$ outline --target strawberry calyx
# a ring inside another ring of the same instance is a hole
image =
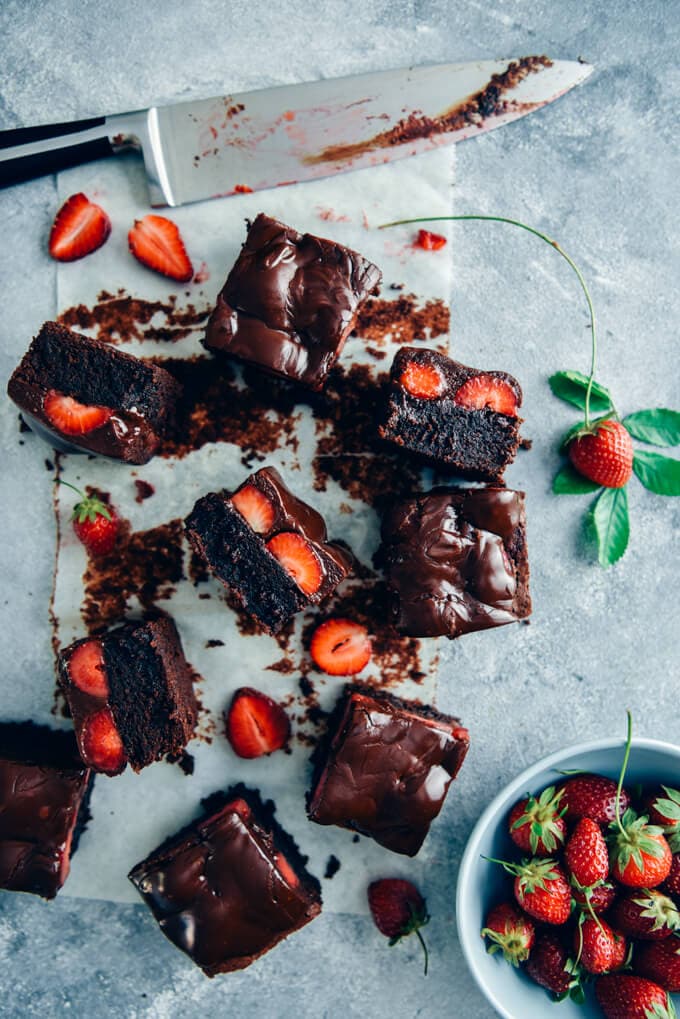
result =
[[[564,840],[564,833],[557,820],[563,817],[567,809],[566,804],[560,811],[560,803],[564,794],[564,789],[556,791],[554,786],[549,786],[537,798],[529,794],[522,813],[511,826],[511,832],[530,824],[529,841],[531,850],[535,855],[538,851],[540,842],[548,853],[552,853],[560,847]]]
[[[500,951],[505,961],[516,967],[528,959],[535,939],[534,925],[511,905],[503,920],[502,913],[505,907],[501,906],[492,911],[487,918],[487,925],[481,929],[481,936],[490,940],[491,944],[487,946],[487,952],[492,955]],[[502,929],[498,928],[502,922]]]
[[[428,924],[430,920],[430,916],[427,910],[426,904],[424,900],[421,906],[416,907],[413,902],[408,902],[409,918],[400,931],[400,932],[390,937],[387,946],[392,947],[399,943],[405,937],[415,934],[421,945],[424,955],[424,975],[428,974],[429,956],[427,945],[420,932],[422,928]]]
[[[522,895],[530,894],[538,889],[546,890],[549,882],[562,879],[562,874],[556,860],[549,858],[525,858],[518,864],[483,856],[486,861],[499,864],[510,874],[519,878],[519,887]]]
[[[58,479],[59,483],[70,488],[80,496],[80,501],[74,505],[71,519],[81,524],[87,521],[94,523],[99,515],[108,520],[112,519],[111,513],[108,507],[102,500],[95,496],[88,496],[79,489],[62,479]]]
[[[666,786],[661,786],[665,796],[657,796],[653,802],[654,813],[666,836],[670,836],[669,841],[673,852],[680,851],[680,791]]]
[[[671,898],[657,891],[642,889],[639,897],[634,897],[630,901],[641,909],[640,917],[652,920],[652,925],[649,929],[649,933],[664,930],[675,932],[680,930],[680,912]]]
[[[665,835],[662,827],[650,824],[646,815],[639,816],[631,809],[627,809],[623,816],[610,825],[613,831],[609,838],[614,859],[621,872],[632,862],[641,873],[644,868],[643,855],[660,860],[665,854],[665,845],[658,837]]]

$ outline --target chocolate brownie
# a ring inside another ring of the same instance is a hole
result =
[[[0,723],[0,888],[37,894],[47,899],[53,899],[68,877],[71,857],[76,850],[79,836],[88,817],[87,805],[91,784],[91,772],[82,762],[72,733],[61,732],[27,723]]]
[[[9,381],[8,394],[19,407],[27,425],[55,448],[62,451],[96,453],[134,464],[143,464],[151,459],[172,422],[176,403],[181,391],[179,383],[163,368],[115,349],[107,343],[80,335],[55,322],[45,322]]]
[[[211,493],[199,499],[185,522],[190,544],[220,581],[230,588],[246,611],[257,619],[267,631],[275,633],[296,613],[310,604],[318,603],[331,594],[351,570],[352,557],[336,543],[328,542],[325,522],[319,513],[292,493],[274,468],[268,467],[255,472],[233,493]]]
[[[72,715],[82,759],[94,770],[113,775],[122,772],[128,762],[136,772],[165,756],[180,753],[193,735],[197,718],[197,704],[193,688],[192,677],[174,622],[167,616],[152,621],[128,623],[101,635],[79,640],[59,652],[60,682]]]
[[[305,870],[306,858],[301,856],[292,839],[276,824],[270,804],[262,804],[258,793],[240,786],[205,802],[206,813],[158,848],[130,872],[129,877],[153,913],[164,934],[210,976],[244,968],[316,917],[322,909],[319,882]]]
[[[371,837],[381,845],[395,852],[410,856],[416,855],[428,833],[431,823],[439,814],[451,782],[460,770],[469,746],[469,735],[458,719],[439,713],[435,709],[366,688],[352,686],[347,688],[329,722],[327,738],[314,753],[315,771],[308,806],[309,819],[323,825],[338,825]]]
[[[470,632],[504,625],[527,617],[531,611],[525,524],[525,496],[523,492],[491,487],[477,489],[441,488],[400,501],[385,516],[382,526],[382,544],[379,554],[394,600],[394,620],[400,632],[413,636],[427,637],[445,635],[451,639]]]
[[[316,390],[321,389],[355,323],[359,308],[380,282],[381,274],[378,268],[359,254],[335,242],[297,231],[261,213],[249,226],[245,243],[217,299],[216,307],[208,323],[204,344],[208,350],[225,352]]]
[[[519,428],[522,420],[517,414],[522,402],[522,390],[516,379],[506,372],[477,370],[457,362],[434,350],[405,347],[397,352],[391,369],[386,416],[378,431],[382,438],[426,459],[441,468],[453,471],[471,479],[499,481],[506,467],[515,459],[520,441]]]

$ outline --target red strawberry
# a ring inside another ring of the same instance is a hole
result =
[[[617,782],[603,776],[586,774],[574,776],[563,784],[564,798],[563,802],[567,807],[565,818],[569,824],[586,816],[600,824],[608,824],[616,818],[616,804]],[[630,805],[630,796],[626,790],[622,788],[620,802],[620,812],[623,813]]]
[[[80,738],[80,744],[84,761],[96,770],[111,775],[119,774],[125,768],[126,760],[123,744],[112,715],[107,707],[87,717],[81,729]]]
[[[275,519],[275,509],[268,496],[253,484],[247,484],[231,497],[231,502],[253,530],[259,534],[266,534],[271,530]]]
[[[571,911],[571,894],[568,880],[561,866],[553,859],[532,858],[516,864],[485,857],[488,861],[501,864],[507,872],[515,876],[514,889],[515,898],[522,909],[541,922],[558,925],[566,923]]]
[[[580,983],[580,970],[574,959],[570,957],[568,950],[558,935],[554,931],[546,930],[538,934],[526,967],[526,973],[535,982],[549,990],[560,1000],[568,995],[577,1001],[584,1001],[583,992]]]
[[[425,250],[439,250],[446,245],[447,239],[442,235],[434,233],[424,229],[420,229],[418,233],[415,245]]]
[[[680,937],[671,937],[658,942],[652,942],[637,946],[633,960],[634,971],[641,976],[653,981],[669,992],[680,992]]]
[[[323,671],[330,675],[354,675],[360,672],[370,661],[372,650],[371,640],[365,627],[353,621],[342,618],[334,618],[325,621],[315,631],[310,644],[310,653],[316,665]]]
[[[428,954],[426,945],[419,930],[429,922],[426,903],[419,891],[411,882],[403,879],[381,879],[371,883],[367,892],[369,907],[375,923],[380,932],[389,938],[390,947],[396,944],[404,937],[414,932],[419,940],[423,949],[425,958],[424,970],[426,975],[428,968]]]
[[[525,852],[530,852],[535,856],[549,856],[564,844],[566,833],[566,824],[562,816],[561,803],[562,791],[556,792],[552,785],[544,790],[538,798],[530,796],[516,803],[509,815],[508,824],[510,837],[517,846]]]
[[[226,719],[226,733],[233,750],[239,757],[250,759],[269,754],[284,747],[290,735],[290,722],[284,710],[279,704],[260,692],[251,688],[244,687],[239,689],[234,693]]]
[[[57,214],[51,230],[48,247],[50,255],[55,259],[66,262],[80,259],[101,247],[109,236],[111,229],[109,217],[101,207],[89,201],[85,194],[78,193],[69,197]]]
[[[644,815],[638,818],[632,810],[627,810],[619,823],[611,825],[610,848],[611,875],[620,883],[633,888],[653,888],[665,881],[669,875],[672,863],[672,853],[660,827],[650,825]]]
[[[144,265],[154,271],[182,283],[189,282],[193,276],[193,268],[188,256],[179,230],[175,223],[165,217],[149,214],[136,221],[128,234],[128,242],[131,253]]]
[[[594,887],[572,888],[572,896],[576,903],[590,914],[601,915],[611,907],[617,896],[617,891],[613,884],[606,882]]]
[[[71,682],[80,690],[95,697],[104,698],[108,696],[109,691],[104,660],[102,644],[100,640],[92,639],[80,644],[71,655],[68,661],[68,672]]]
[[[624,964],[627,953],[627,942],[624,936],[611,928],[605,920],[584,917],[574,932],[574,947],[577,954],[577,959],[588,972],[596,975],[620,969]]]
[[[454,396],[454,403],[469,409],[481,409],[488,408],[498,413],[512,417],[516,417],[518,408],[516,394],[510,385],[504,380],[489,374],[481,374],[469,378],[457,391]]]
[[[491,943],[488,947],[488,951],[491,955],[501,950],[505,961],[515,966],[528,959],[535,940],[535,928],[533,922],[512,903],[506,902],[493,907],[487,915],[485,927],[481,930],[481,935],[490,939]]]
[[[631,437],[624,425],[617,421],[607,420],[595,424],[592,430],[578,435],[568,444],[568,455],[575,469],[587,478],[605,487],[618,488],[625,486],[632,474],[633,448]]]
[[[651,940],[664,939],[680,929],[680,912],[673,901],[661,892],[654,889],[626,891],[616,902],[612,909],[610,918],[615,927],[631,937],[642,940]]]
[[[413,361],[408,361],[401,374],[399,380],[400,384],[411,395],[419,399],[435,399],[442,395],[444,388],[444,380],[439,370],[435,365]]]
[[[664,892],[674,897],[680,905],[680,852],[676,852],[673,856],[669,875],[662,886]]]
[[[647,798],[645,802],[645,811],[651,824],[662,826],[673,852],[680,851],[680,791],[666,786],[661,786],[658,790]]]
[[[71,488],[81,496],[80,501],[74,506],[72,517],[73,528],[76,535],[92,556],[99,556],[107,554],[113,549],[117,538],[119,527],[119,519],[116,513],[115,508],[95,496],[87,496],[74,486],[62,481],[67,487]]]
[[[596,997],[607,1019],[675,1019],[675,1010],[666,993],[659,985],[640,977],[617,973],[599,977],[595,984]]]
[[[580,818],[565,847],[564,863],[567,869],[582,888],[589,888],[606,879],[609,873],[609,859],[606,841],[598,824],[590,818]]]
[[[50,423],[59,431],[67,435],[73,436],[84,435],[100,428],[108,422],[113,413],[112,409],[101,406],[87,405],[80,403],[71,397],[54,390],[49,390],[45,395],[43,402],[43,410]]]
[[[273,537],[266,545],[271,554],[275,557],[286,572],[290,574],[297,585],[304,594],[309,595],[316,593],[321,585],[323,577],[320,563],[316,553],[311,544],[300,535],[294,532],[281,532]]]

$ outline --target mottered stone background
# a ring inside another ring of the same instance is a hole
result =
[[[473,732],[473,749],[431,838],[432,867],[424,886],[433,918],[427,932],[432,956],[430,977],[422,978],[416,943],[389,950],[365,917],[323,916],[248,971],[210,982],[160,935],[144,907],[65,899],[50,903],[0,892],[0,1012],[6,1016],[192,1017],[210,1013],[237,1017],[412,1016],[489,1019],[493,1014],[467,973],[455,934],[454,893],[458,863],[468,832],[484,806],[507,779],[540,756],[569,742],[624,731],[624,706],[632,708],[638,733],[678,742],[678,502],[652,496],[631,483],[632,542],[624,561],[606,574],[588,560],[581,523],[585,500],[550,495],[550,480],[558,465],[555,443],[574,415],[550,396],[545,377],[559,367],[587,368],[588,338],[583,302],[566,265],[538,241],[496,224],[455,227],[452,354],[479,366],[513,371],[525,386],[527,432],[535,444],[509,471],[508,483],[527,489],[535,613],[531,624],[468,636],[444,650],[438,704],[462,716]],[[674,3],[620,0],[614,12],[593,2],[394,0],[287,2],[118,3],[5,1],[0,7],[0,128],[113,112],[183,98],[418,62],[541,53],[593,61],[597,70],[586,85],[531,118],[457,148],[456,210],[517,216],[554,235],[580,263],[593,290],[602,341],[600,377],[611,386],[622,412],[653,405],[680,406],[677,328],[680,315],[677,209],[680,27]],[[16,415],[1,414],[3,540],[0,544],[2,690],[52,672],[47,613],[55,538],[44,449],[19,443]],[[56,202],[55,182],[49,178],[0,193],[2,315],[0,319],[0,371],[3,385],[40,323],[54,314],[56,272],[44,249]],[[417,191],[404,195],[404,215],[429,212]],[[386,874],[408,874],[408,861],[385,854]]]

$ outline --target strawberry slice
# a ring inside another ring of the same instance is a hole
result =
[[[235,753],[242,758],[251,759],[269,754],[284,747],[290,735],[290,725],[288,717],[282,707],[270,698],[255,689],[245,687],[237,690],[234,695],[226,719],[226,735]]]
[[[108,708],[104,708],[88,717],[82,727],[80,735],[80,742],[83,759],[89,765],[96,770],[111,775],[117,774],[125,768],[126,760],[123,744],[112,715]]]
[[[291,865],[282,853],[278,852],[274,857],[277,868],[283,878],[290,887],[295,888],[299,886],[300,882]]]
[[[433,365],[411,361],[406,364],[399,379],[401,386],[414,397],[422,399],[435,399],[442,395],[444,388],[444,380],[439,370]]]
[[[447,241],[445,236],[435,233],[425,229],[420,229],[414,246],[427,250],[440,250],[446,245]]]
[[[68,661],[68,672],[72,683],[80,690],[95,697],[104,698],[108,696],[109,691],[105,668],[102,644],[100,640],[89,640],[77,647]]]
[[[136,221],[128,234],[128,242],[131,253],[144,265],[154,271],[180,282],[190,282],[194,273],[192,264],[188,256],[179,230],[175,223],[165,217],[150,214]]]
[[[113,413],[112,409],[104,407],[87,405],[80,403],[71,397],[50,389],[46,394],[43,401],[43,411],[52,425],[61,432],[68,435],[82,435],[87,434],[101,427],[108,422]]]
[[[454,396],[454,401],[457,405],[472,409],[482,409],[487,408],[510,417],[517,417],[517,399],[514,391],[510,385],[503,380],[491,375],[481,374],[470,378],[458,389]]]
[[[311,595],[318,591],[323,579],[321,565],[316,553],[310,543],[300,535],[294,532],[282,532],[273,537],[266,545],[271,554],[275,557],[286,572],[290,574],[297,585],[304,594]]]
[[[248,483],[231,497],[231,502],[253,530],[259,534],[265,534],[269,532],[274,524],[275,514],[274,506],[266,495],[254,485]]]
[[[371,657],[372,649],[371,640],[365,627],[348,619],[334,618],[326,621],[320,625],[313,635],[310,647],[310,653],[316,665],[323,671],[331,675],[354,675],[361,671],[368,663]]]
[[[65,262],[77,260],[93,252],[103,245],[111,232],[111,224],[108,215],[101,207],[89,201],[84,193],[78,193],[69,197],[57,214],[51,230],[48,247],[50,255],[57,260]]]

